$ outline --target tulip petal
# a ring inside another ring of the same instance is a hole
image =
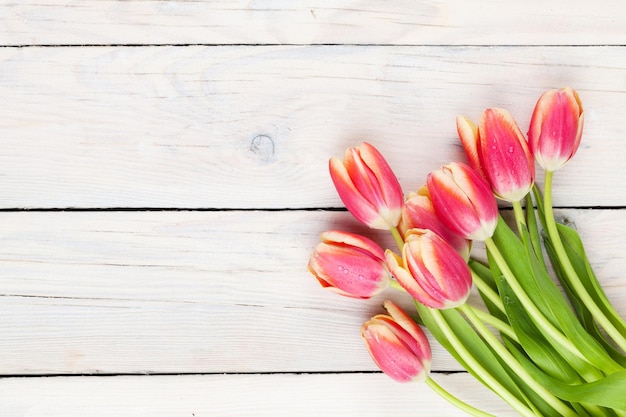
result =
[[[538,100],[532,115],[530,126],[528,134],[530,147],[537,161],[545,170],[552,171],[557,170],[567,163],[575,154],[580,144],[584,122],[583,107],[577,92],[568,87],[557,90],[549,90],[543,93]]]
[[[403,203],[403,194],[401,186],[395,174],[387,162],[377,149],[368,143],[364,141],[360,148],[360,153],[361,157],[365,163],[372,171],[375,178],[379,180],[379,185],[383,199],[388,207],[393,208],[400,208]]]
[[[410,272],[401,266],[403,261],[399,256],[388,249],[385,253],[388,268],[399,284],[415,299],[419,302],[431,308],[440,308],[444,306],[444,304],[441,299],[437,299],[423,289]]]
[[[356,219],[374,228],[387,229],[389,227],[373,205],[366,199],[361,194],[355,186],[351,179],[345,166],[338,158],[331,158],[329,162],[329,169],[332,180],[339,196],[346,207]]]
[[[484,111],[481,117],[478,129],[479,133],[479,153],[483,176],[488,180],[494,193],[499,197],[507,201],[520,201],[530,190],[535,181],[534,162],[526,141],[523,134],[511,114],[503,109],[492,108]]]
[[[352,233],[340,231],[326,231],[321,234],[321,241],[327,243],[333,243],[342,244],[362,249],[364,251],[379,258],[382,262],[385,257],[384,250],[376,243],[372,240],[363,236]]]
[[[475,124],[465,116],[458,115],[456,121],[457,131],[468,160],[470,166],[483,175],[481,164],[478,152],[478,130]]]
[[[363,329],[362,335],[370,355],[377,365],[386,375],[399,382],[408,382],[418,380],[425,380],[427,373],[423,363],[418,357],[409,353],[404,345],[388,327],[380,324],[370,324]]]

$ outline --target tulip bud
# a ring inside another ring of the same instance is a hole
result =
[[[318,280],[322,286],[341,295],[357,298],[369,298],[383,291],[389,284],[390,276],[385,263],[383,249],[370,239],[352,233],[337,231],[328,231],[321,234],[321,241],[315,248],[308,265],[308,269]]]
[[[342,201],[355,218],[372,228],[379,229],[389,229],[398,225],[400,218],[403,201],[403,193],[400,185],[395,175],[386,161],[376,148],[367,143],[362,143],[360,147],[347,148],[343,162],[336,158],[331,158],[329,162],[330,175]]]
[[[399,382],[424,381],[429,375],[432,356],[430,345],[424,331],[402,310],[390,301],[386,301],[384,305],[389,314],[375,316],[362,326],[361,335],[370,354],[375,363],[386,375]]]
[[[470,242],[452,231],[440,220],[436,213],[426,187],[422,187],[417,193],[409,193],[402,210],[402,217],[398,228],[404,237],[410,229],[418,228],[423,229],[429,229],[440,236],[455,248],[464,259],[469,259],[471,246]]]
[[[503,109],[492,108],[484,111],[481,116],[478,128],[468,119],[461,116],[457,117],[457,130],[471,166],[484,176],[490,185],[493,193],[501,199],[512,202],[519,201],[526,196],[534,184],[535,172],[533,158],[525,138],[511,114]]]
[[[538,163],[547,171],[556,171],[568,162],[576,152],[581,140],[584,121],[582,104],[577,92],[568,87],[557,90],[550,90],[543,93],[537,102],[531,120],[528,135],[530,147]]]
[[[453,162],[429,174],[427,180],[428,189],[435,211],[442,222],[454,232],[469,240],[485,240],[493,235],[498,219],[498,207],[488,183],[474,169],[463,163]]]
[[[390,250],[385,253],[388,267],[392,274],[404,289],[416,300],[428,307],[440,309],[453,308],[463,304],[468,298],[472,283],[471,273],[465,259],[449,244],[439,236],[430,230],[418,229],[412,229],[407,235],[403,248],[401,259]]]

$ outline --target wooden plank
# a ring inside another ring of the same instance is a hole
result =
[[[460,113],[476,119],[484,107],[508,107],[525,131],[536,99],[546,89],[569,84],[579,90],[587,110],[584,140],[575,161],[556,175],[555,204],[569,206],[626,206],[626,186],[621,121],[626,111],[623,77],[626,61],[623,47],[457,47],[310,46],[306,47],[193,47],[142,47],[0,48],[0,135],[4,144],[0,159],[0,207],[87,207],[274,208],[341,207],[327,172],[327,159],[333,155],[342,155],[345,148],[366,139],[382,149],[408,191],[420,187],[429,171],[462,156],[453,122]]]
[[[245,1],[142,1],[84,0],[79,3],[69,3],[64,0],[48,0],[33,2],[4,2],[0,7],[0,40],[5,45],[116,44],[330,44],[439,44],[458,45],[475,44],[500,45],[523,44],[555,45],[606,44],[623,45],[625,41],[623,3],[618,0],[607,0],[598,2],[557,0],[551,1],[549,7],[542,1],[508,2],[489,0],[480,3],[445,0],[416,2],[403,0],[380,2],[372,0],[351,1],[347,0],[302,1],[295,4],[283,0]]]
[[[386,415],[413,417],[419,409],[418,415],[432,416],[461,417],[466,415],[442,399],[424,384],[399,384],[380,374],[275,374],[267,375],[146,376],[33,378],[16,378],[0,379],[0,396],[3,400],[2,414],[8,416],[27,415],[31,417],[56,416],[76,417],[81,416],[106,417],[132,414],[137,417],[204,416],[220,417],[233,416],[311,417],[324,415],[365,417]],[[465,401],[495,415],[505,417],[516,415],[505,403],[466,374],[432,376],[444,387]]]
[[[0,370],[3,375],[39,374],[229,372],[312,372],[376,370],[360,341],[359,328],[364,321],[381,311],[382,300],[390,297],[410,309],[410,300],[404,295],[390,290],[371,300],[361,301],[341,297],[323,290],[306,269],[306,263],[321,231],[338,228],[363,232],[345,212],[178,212],[34,212],[0,213],[2,232],[0,243]],[[626,285],[622,277],[626,262],[621,252],[626,221],[621,210],[571,210],[559,212],[575,222],[587,246],[592,265],[621,316],[626,316]],[[441,371],[461,369],[435,342],[433,369]],[[367,234],[387,245],[383,234]]]

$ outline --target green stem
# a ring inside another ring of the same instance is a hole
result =
[[[466,316],[483,338],[511,369],[514,372],[523,379],[526,384],[538,395],[563,416],[568,416],[575,417],[576,413],[564,403],[552,394],[534,379],[518,361],[500,342],[478,317],[472,308],[468,304],[464,304],[456,308]]]
[[[470,306],[468,307],[472,308],[476,316],[484,323],[494,328],[507,336],[514,341],[519,343],[517,336],[511,326],[503,321],[492,315],[474,307]]]
[[[480,378],[491,389],[514,408],[523,416],[531,417],[536,415],[528,406],[523,403],[504,387],[491,373],[487,371],[467,349],[452,330],[439,310],[433,309],[429,309],[432,317],[441,331],[456,351],[465,362]]]
[[[552,324],[544,315],[529,297],[518,282],[493,240],[488,238],[485,243],[507,282],[521,303],[540,328],[543,329],[544,334],[549,340],[553,340],[560,346],[584,361],[588,362],[584,355],[573,345],[571,341]]]
[[[559,259],[570,284],[581,300],[591,313],[597,322],[624,352],[626,352],[626,339],[610,321],[594,301],[579,278],[566,252],[557,229],[552,204],[552,183],[553,171],[546,171],[544,183],[544,209],[547,231],[556,253]]]
[[[426,384],[438,394],[453,405],[465,412],[471,415],[478,417],[495,417],[494,415],[487,413],[468,404],[462,401],[448,392],[429,376],[426,380]]]
[[[394,226],[389,229],[397,246],[401,253],[404,245],[404,240],[397,227]]]
[[[526,227],[526,223],[524,211],[520,201],[513,201],[512,204],[514,211],[518,232],[523,240],[525,235],[522,231]]]
[[[471,271],[473,282],[481,293],[502,312],[505,313],[505,309],[501,299],[497,293],[477,274],[472,270]]]

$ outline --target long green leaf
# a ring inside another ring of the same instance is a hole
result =
[[[538,227],[534,208],[533,207],[533,202],[530,193],[526,197],[526,222],[527,228],[530,238],[530,242],[537,258],[539,259],[544,267],[545,269],[545,262],[543,258],[541,239]]]
[[[562,381],[582,381],[575,369],[570,364],[577,364],[576,367],[585,370],[582,372],[589,372],[588,368],[588,364],[566,351],[557,351],[545,338],[535,325],[504,278],[501,278],[500,286],[506,309],[512,326],[520,344],[526,353],[538,367],[551,376]]]
[[[524,247],[523,241],[527,242],[531,239],[527,236],[521,242],[501,218],[493,237],[495,243],[526,293],[546,317],[575,345],[578,350],[591,364],[607,372],[612,372],[623,369],[583,327],[563,296],[548,274],[546,270],[536,258],[531,247]],[[546,333],[547,338],[551,337]]]
[[[626,371],[622,371],[613,373],[596,381],[584,383],[568,384],[557,380],[546,374],[533,365],[522,353],[513,346],[510,349],[520,362],[524,362],[525,368],[539,381],[556,396],[570,402],[577,402],[583,404],[592,404],[618,410],[626,411]]]
[[[470,260],[469,265],[473,272],[481,278],[494,292],[498,293],[497,285],[489,268],[481,263],[474,260]],[[479,293],[488,310],[490,314],[504,322],[507,323],[508,319],[505,313],[502,312],[499,308],[495,306],[489,298],[483,295],[483,294],[480,290]]]
[[[578,275],[582,282],[585,288],[602,311],[615,327],[619,330],[621,334],[626,336],[626,324],[616,312],[609,301],[592,269],[587,256],[581,239],[577,232],[573,229],[557,222],[557,228],[568,257],[574,266]]]
[[[452,330],[461,341],[463,345],[480,364],[487,371],[493,376],[514,396],[523,403],[527,403],[528,400],[504,367],[499,358],[469,324],[461,314],[454,309],[439,310]],[[433,318],[430,309],[416,302],[416,307],[420,316],[431,333],[435,338],[464,368],[484,385],[489,386],[472,367],[471,368],[446,337]]]
[[[587,332],[595,338],[604,348],[613,359],[622,366],[626,368],[626,358],[623,353],[611,344],[607,339],[606,335],[600,331],[596,322],[593,317],[593,315],[582,301],[578,295],[572,288],[568,278],[562,269],[556,253],[550,240],[546,237],[545,242],[545,247],[552,264],[555,272],[573,308]],[[576,273],[581,277],[587,274],[585,263],[574,253],[568,253]],[[565,245],[566,251],[568,251],[568,245]]]

